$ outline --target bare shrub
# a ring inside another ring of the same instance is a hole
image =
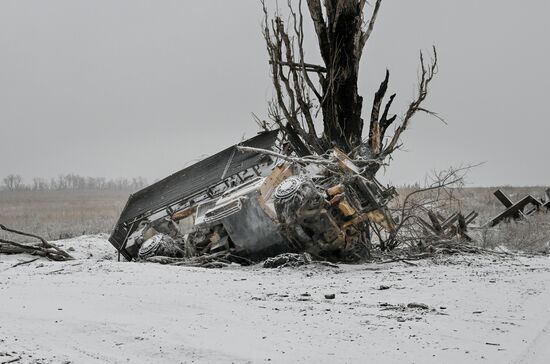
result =
[[[493,217],[502,212],[505,208],[493,194],[497,189],[501,189],[512,201],[517,201],[527,195],[532,195],[539,198],[545,195],[545,188],[540,186],[530,187],[475,187],[467,188],[463,187],[465,173],[467,169],[452,169],[434,175],[432,181],[423,185],[408,186],[399,189],[400,197],[395,202],[393,213],[400,218],[399,230],[396,239],[400,245],[412,247],[421,246],[425,247],[438,241],[425,227],[433,222],[427,215],[429,210],[434,215],[445,217],[455,212],[468,213],[475,210],[479,215],[471,226],[468,236],[474,238],[471,243],[483,249],[494,249],[500,247],[504,247],[512,251],[531,253],[550,253],[550,215],[542,212],[525,220],[504,222],[493,228],[485,227],[486,223]]]
[[[464,185],[464,178],[471,167],[463,167],[461,168],[450,168],[444,171],[436,172],[429,178],[422,187],[417,186],[403,190],[399,198],[395,200],[391,209],[394,216],[398,222],[394,236],[390,237],[388,244],[389,249],[399,246],[412,248],[429,244],[442,237],[430,234],[427,228],[431,219],[438,219],[443,220],[449,215],[455,212],[460,212],[462,208],[462,202],[458,197],[458,193]]]

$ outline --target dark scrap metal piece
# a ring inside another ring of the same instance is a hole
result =
[[[182,250],[170,236],[162,234],[158,234],[145,241],[141,246],[139,250],[139,258],[143,260],[155,256],[162,256],[179,258],[183,258],[185,255],[184,251]]]
[[[502,191],[502,190],[498,189],[493,193],[494,195],[505,207],[507,209],[511,208],[514,204]],[[513,218],[515,219],[524,218],[525,216],[522,211],[518,211],[514,214]]]
[[[547,188],[545,192],[545,198],[543,207],[547,209],[547,211],[550,210],[550,188]]]
[[[478,213],[474,211],[465,216],[460,212],[456,212],[445,218],[440,215],[435,213],[432,211],[427,211],[430,222],[420,218],[419,220],[426,229],[428,233],[439,239],[451,238],[457,236],[465,240],[472,241],[471,237],[467,233],[468,229],[468,225],[472,223],[477,217]]]
[[[491,219],[487,224],[489,227],[493,227],[505,220],[514,219],[516,220],[525,218],[540,210],[541,206],[548,208],[548,202],[544,203],[531,195],[524,196],[519,202],[513,203],[501,190],[497,190],[494,194],[507,209]],[[529,210],[525,211],[525,208],[530,205],[532,206]]]

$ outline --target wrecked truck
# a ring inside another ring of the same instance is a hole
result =
[[[326,163],[316,164],[285,156],[282,152],[288,146],[279,130],[262,133],[237,145],[232,146],[131,195],[109,240],[122,256],[128,260],[142,260],[157,256],[187,258],[227,251],[247,262],[251,262],[286,252],[307,252],[319,259],[346,261],[355,261],[368,256],[371,242],[370,224],[375,223],[391,233],[394,223],[385,206],[395,193],[393,189],[384,188],[377,180],[364,178],[359,168],[342,152],[336,149],[330,154],[335,168],[326,168]]]

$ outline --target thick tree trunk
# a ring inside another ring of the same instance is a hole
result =
[[[358,81],[360,61],[364,49],[373,31],[382,0],[373,0],[369,5],[372,9],[369,21],[363,21],[367,0],[299,0],[296,12],[292,1],[288,1],[290,16],[287,26],[279,15],[270,20],[264,0],[262,1],[265,17],[264,32],[276,95],[276,104],[281,111],[273,120],[278,127],[287,131],[288,138],[297,155],[321,154],[335,147],[348,153],[352,152],[362,158],[384,160],[399,147],[400,137],[417,111],[423,111],[435,116],[436,114],[422,107],[428,92],[428,87],[437,71],[437,55],[435,48],[431,64],[425,63],[421,52],[421,71],[417,98],[413,100],[392,137],[386,143],[386,133],[397,117],[388,115],[396,94],[391,95],[382,109],[388,87],[389,71],[374,98],[368,131],[368,141],[363,143],[364,122],[361,116],[363,99],[358,92]],[[306,1],[315,30],[324,67],[306,62],[303,47],[304,35],[303,28],[302,1]],[[323,133],[320,137],[316,130],[318,114],[322,114]],[[377,163],[367,170],[367,174],[375,175],[381,164]],[[320,88],[311,81],[310,73],[316,73],[319,79]]]
[[[355,0],[325,0],[326,17],[323,14],[320,0],[307,0],[318,39],[320,52],[325,64],[326,72],[321,78],[321,85],[324,97],[321,106],[323,114],[324,138],[329,144],[334,144],[348,151],[360,144],[363,128],[363,120],[361,116],[363,99],[358,93],[357,85],[360,60],[364,44],[363,20],[362,13],[365,1]]]

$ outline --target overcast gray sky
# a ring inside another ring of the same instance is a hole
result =
[[[0,0],[0,177],[13,173],[22,174],[28,182],[33,176],[49,177],[64,173],[111,177],[145,176],[151,181],[180,169],[189,161],[211,154],[257,132],[250,113],[265,115],[266,103],[272,96],[264,44],[260,33],[261,9],[257,0],[210,1],[126,0]],[[546,164],[550,124],[547,115],[550,85],[550,2],[543,0],[385,0],[376,27],[363,59],[360,87],[365,100],[364,116],[367,120],[373,94],[388,67],[392,73],[390,91],[399,93],[395,111],[402,112],[414,93],[417,79],[419,49],[427,50],[435,43],[440,53],[440,70],[426,105],[443,116],[449,125],[423,115],[416,117],[410,131],[404,136],[405,150],[397,154],[384,179],[398,184],[419,181],[431,170],[456,165],[486,161],[485,165],[471,172],[469,182],[475,185],[550,185],[550,170]],[[316,63],[314,43],[309,43],[306,56]],[[314,32],[307,22],[307,31]]]

